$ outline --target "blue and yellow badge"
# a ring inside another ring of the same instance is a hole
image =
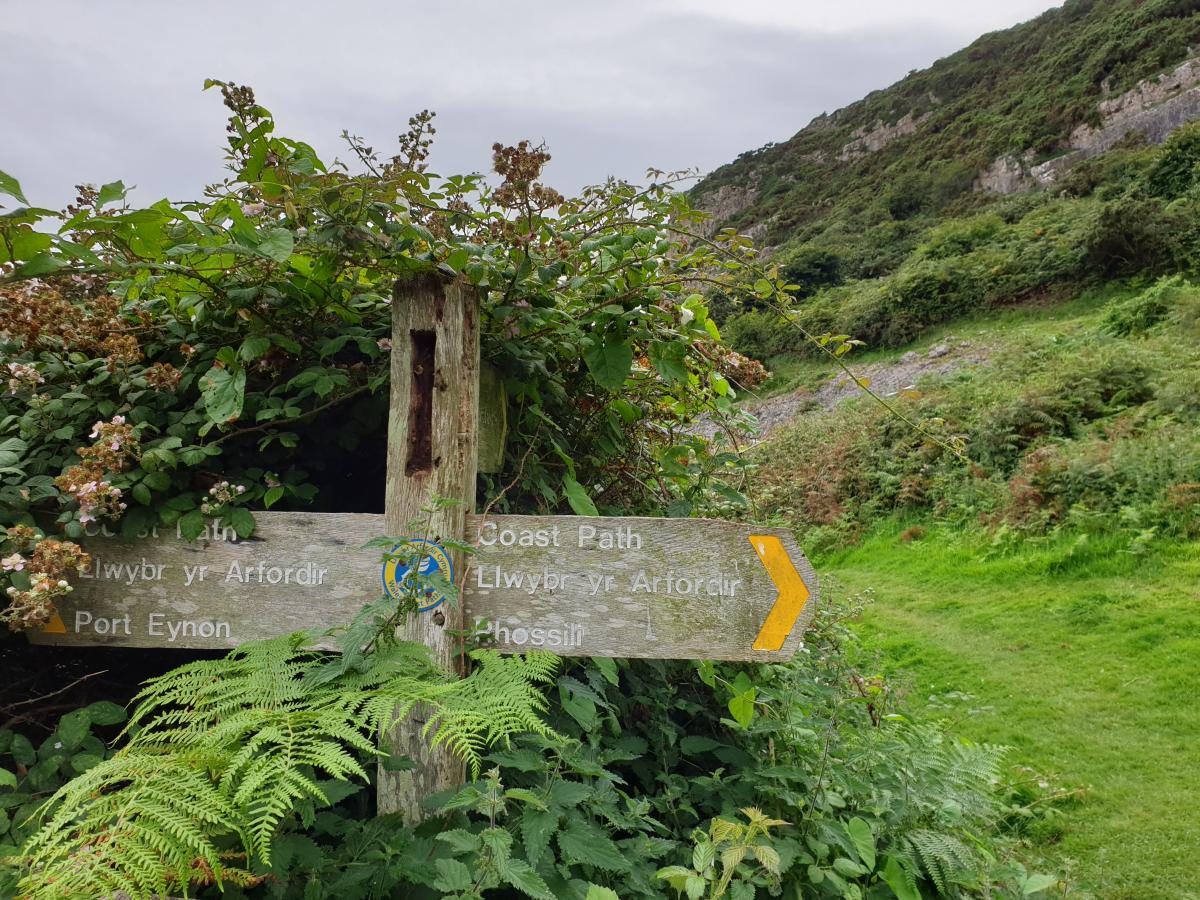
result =
[[[390,552],[395,554],[414,545],[421,545],[417,569],[421,576],[439,576],[453,584],[454,572],[450,558],[442,546],[432,541],[418,539],[397,544]],[[401,600],[408,588],[413,566],[410,561],[398,558],[385,560],[381,574],[383,587],[386,593],[395,600]],[[418,599],[418,612],[428,612],[440,606],[446,599],[445,595],[427,585]]]

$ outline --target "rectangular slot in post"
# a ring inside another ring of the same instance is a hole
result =
[[[411,387],[408,426],[408,453],[404,473],[410,476],[420,472],[429,472],[432,468],[432,425],[436,335],[434,331],[413,329],[410,333],[412,366],[411,373]]]

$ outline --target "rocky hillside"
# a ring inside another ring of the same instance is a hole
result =
[[[696,189],[697,198],[722,224],[735,226],[771,246],[797,246],[833,235],[852,245],[839,261],[842,278],[874,277],[896,269],[923,224],[986,205],[992,196],[1058,183],[1072,165],[1125,142],[1161,142],[1180,124],[1200,118],[1200,5],[1194,0],[1070,0],[1062,6],[1014,28],[985,35],[966,48],[842,110],[818,117],[791,139],[747,153],[711,174]]]

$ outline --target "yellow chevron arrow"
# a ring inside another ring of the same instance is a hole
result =
[[[67,630],[64,622],[59,614],[55,613],[50,620],[42,629],[43,633],[62,634],[66,634]]]
[[[753,650],[776,651],[780,650],[808,601],[810,593],[778,537],[767,535],[749,535],[749,540],[763,565],[778,589],[779,593],[762,626],[753,644]]]

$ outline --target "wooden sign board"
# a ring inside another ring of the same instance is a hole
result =
[[[787,531],[705,520],[636,518],[467,516],[466,539],[478,549],[458,578],[463,587],[464,618],[506,653],[541,648],[564,656],[721,659],[769,661],[790,658],[815,610],[818,586],[815,574]],[[260,512],[255,536],[245,541],[214,523],[193,543],[166,529],[129,543],[102,533],[81,540],[93,562],[62,606],[62,618],[30,638],[40,644],[229,649],[245,641],[306,629],[321,631],[347,623],[364,603],[383,592],[381,552],[362,546],[383,532],[382,515]]]
[[[464,587],[467,622],[482,621],[497,647],[514,653],[537,646],[568,656],[723,659],[768,661],[791,658],[816,607],[817,578],[788,531],[697,519],[496,516],[485,520],[468,516],[468,539],[479,551],[471,558]]]

